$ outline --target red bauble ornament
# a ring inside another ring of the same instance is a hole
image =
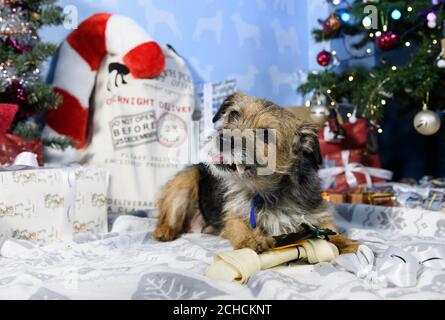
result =
[[[383,51],[388,51],[392,49],[398,45],[399,43],[398,35],[394,33],[390,32],[383,32],[380,36],[376,37],[376,45]]]
[[[332,53],[329,52],[325,50],[322,50],[317,56],[317,61],[319,65],[324,66],[324,67],[329,65],[332,61]]]

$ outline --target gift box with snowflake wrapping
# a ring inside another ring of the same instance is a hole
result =
[[[83,233],[102,233],[107,231],[107,193],[109,177],[107,171],[97,168],[76,166],[78,167],[45,168],[18,170],[9,170],[0,172],[0,242],[10,237],[35,241],[42,244],[60,240],[69,240],[75,235]]]

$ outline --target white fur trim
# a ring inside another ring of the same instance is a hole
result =
[[[67,41],[62,43],[56,68],[54,78],[53,85],[66,91],[77,98],[83,107],[88,108],[90,95],[94,86],[96,72],[91,70],[89,66],[77,52],[71,47]]]
[[[132,49],[141,44],[152,40],[144,30],[132,20],[130,18],[118,15],[112,15],[108,21],[106,31],[106,45],[107,51],[111,54],[120,55],[124,55]]]

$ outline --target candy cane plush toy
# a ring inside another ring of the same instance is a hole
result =
[[[77,149],[83,149],[87,143],[88,133],[90,99],[95,85],[97,71],[100,67],[103,60],[107,55],[123,56],[121,63],[113,64],[117,71],[116,82],[119,75],[123,82],[126,74],[130,73],[133,78],[151,78],[159,76],[164,69],[165,59],[162,48],[148,36],[137,24],[127,17],[105,13],[100,13],[92,16],[80,24],[77,29],[73,31],[61,45],[55,70],[53,83],[55,90],[63,96],[63,101],[58,109],[50,111],[47,115],[47,126],[44,132],[45,136],[65,136],[77,143]]]

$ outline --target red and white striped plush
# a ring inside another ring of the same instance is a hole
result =
[[[134,78],[151,78],[159,76],[165,67],[165,58],[161,47],[149,37],[145,31],[133,21],[127,17],[105,13],[101,13],[92,16],[81,23],[67,38],[61,45],[55,69],[53,85],[55,86],[55,90],[63,96],[63,101],[58,109],[50,111],[47,115],[47,126],[44,131],[46,136],[66,136],[76,142],[78,150],[83,148],[87,142],[89,102],[95,84],[96,74],[104,58],[108,55],[122,56],[122,63],[127,67]]]

